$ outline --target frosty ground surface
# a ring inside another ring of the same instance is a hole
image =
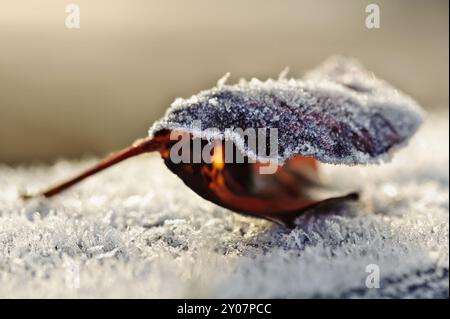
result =
[[[77,161],[59,161],[51,166],[37,165],[15,168],[0,165],[0,297],[308,297],[448,297],[449,239],[448,114],[430,117],[408,146],[396,155],[392,163],[379,166],[361,167],[325,166],[323,172],[329,184],[344,189],[359,189],[362,193],[361,202],[339,207],[331,207],[307,214],[299,219],[297,228],[289,230],[262,220],[240,216],[201,199],[165,168],[160,158],[151,155],[133,159],[90,179],[49,202],[33,202],[26,204],[18,200],[17,193],[23,188],[39,189],[76,172],[95,161],[90,159]],[[377,264],[380,270],[380,289],[368,289],[365,284],[368,264]]]

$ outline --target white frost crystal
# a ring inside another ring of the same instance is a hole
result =
[[[245,142],[243,137],[235,134],[226,134],[227,130],[241,129],[278,128],[278,161],[281,165],[286,160],[295,155],[313,156],[321,162],[348,165],[376,163],[390,159],[394,150],[405,144],[416,131],[422,122],[423,113],[419,105],[409,97],[401,93],[363,68],[359,63],[349,58],[334,56],[299,80],[286,78],[284,73],[276,80],[261,81],[256,79],[249,81],[241,80],[238,84],[230,85],[225,84],[226,77],[220,80],[217,86],[186,99],[178,98],[166,112],[166,116],[151,127],[149,133],[150,137],[162,129],[185,131],[206,139],[231,139],[244,154],[254,159],[258,159],[258,152]],[[191,127],[192,121],[201,121],[203,136]],[[204,129],[217,128],[220,133],[213,136]]]
[[[319,214],[312,212],[300,218],[296,228],[289,230],[264,220],[241,216],[201,199],[168,170],[158,156],[142,157],[127,161],[85,182],[48,202],[27,206],[16,197],[26,184],[40,189],[47,184],[49,176],[56,181],[69,176],[92,163],[60,161],[52,167],[37,166],[11,168],[0,164],[0,297],[179,297],[354,297],[358,298],[373,297],[416,298],[448,297],[449,242],[448,187],[449,176],[448,165],[448,114],[431,115],[420,132],[411,140],[410,147],[401,150],[391,163],[379,166],[349,167],[326,165],[323,172],[331,186],[361,189],[363,200],[358,204],[329,209]],[[380,270],[380,289],[370,289],[365,286],[368,264],[377,264]],[[39,218],[28,218],[37,211]]]

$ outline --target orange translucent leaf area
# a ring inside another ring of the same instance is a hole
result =
[[[285,162],[283,166],[276,166],[272,174],[263,174],[261,169],[270,164],[251,161],[233,144],[231,149],[233,152],[232,159],[239,158],[243,161],[229,161],[229,157],[224,153],[230,149],[224,146],[224,141],[209,142],[201,139],[194,140],[189,133],[174,134],[180,137],[187,137],[189,142],[196,142],[201,146],[202,157],[194,153],[193,143],[188,144],[189,155],[186,161],[179,161],[171,154],[174,146],[179,140],[171,138],[171,131],[166,130],[160,132],[152,138],[138,140],[131,146],[111,155],[83,172],[65,181],[36,194],[23,194],[22,198],[26,199],[38,196],[51,197],[63,191],[89,177],[124,160],[144,153],[159,152],[170,170],[183,180],[185,184],[202,197],[221,206],[240,213],[263,218],[287,225],[293,225],[295,218],[309,208],[328,199],[355,198],[355,194],[332,198],[317,195],[316,190],[321,188],[318,171],[318,162],[312,157],[296,156]],[[204,154],[203,150],[205,146],[209,147],[208,151]]]
[[[269,163],[251,163],[244,155],[244,163],[229,163],[225,161],[225,151],[224,142],[220,142],[214,146],[209,162],[203,158],[201,163],[174,163],[166,151],[161,152],[168,168],[180,177],[184,183],[205,199],[237,212],[264,218],[285,224],[288,224],[305,209],[321,201],[310,194],[310,190],[319,183],[318,164],[316,160],[310,157],[297,156],[287,162],[282,166],[278,166],[273,174],[261,174],[261,168]],[[239,152],[235,146],[233,152]]]

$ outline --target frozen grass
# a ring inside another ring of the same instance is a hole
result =
[[[448,297],[449,238],[448,191],[448,114],[430,117],[408,146],[399,152],[392,163],[379,166],[359,167],[325,166],[323,172],[331,185],[362,190],[363,198],[359,203],[340,207],[329,207],[301,217],[296,229],[288,230],[265,221],[240,216],[201,199],[166,169],[159,157],[151,156],[133,159],[90,179],[49,202],[22,203],[17,197],[18,191],[26,186],[40,189],[87,166],[93,160],[73,161],[58,161],[54,166],[10,167],[0,165],[0,297],[351,297]],[[380,289],[368,289],[365,285],[367,264],[379,264],[381,274]]]

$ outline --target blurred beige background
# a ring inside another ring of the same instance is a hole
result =
[[[136,138],[145,136],[149,125],[164,113],[165,108],[178,96],[186,97],[214,85],[217,79],[230,70],[232,82],[241,77],[276,77],[285,66],[290,66],[292,76],[298,76],[331,54],[337,53],[355,56],[377,74],[411,95],[431,111],[448,108],[448,0],[349,1],[285,0],[224,1],[102,0],[55,1],[45,0],[0,0],[0,163],[20,163],[34,161],[52,161],[59,157],[78,157],[84,154],[101,154],[127,145]],[[381,9],[381,28],[369,30],[365,26],[365,6],[370,3],[378,3]],[[79,4],[81,11],[81,29],[65,28],[65,6],[69,3]]]

